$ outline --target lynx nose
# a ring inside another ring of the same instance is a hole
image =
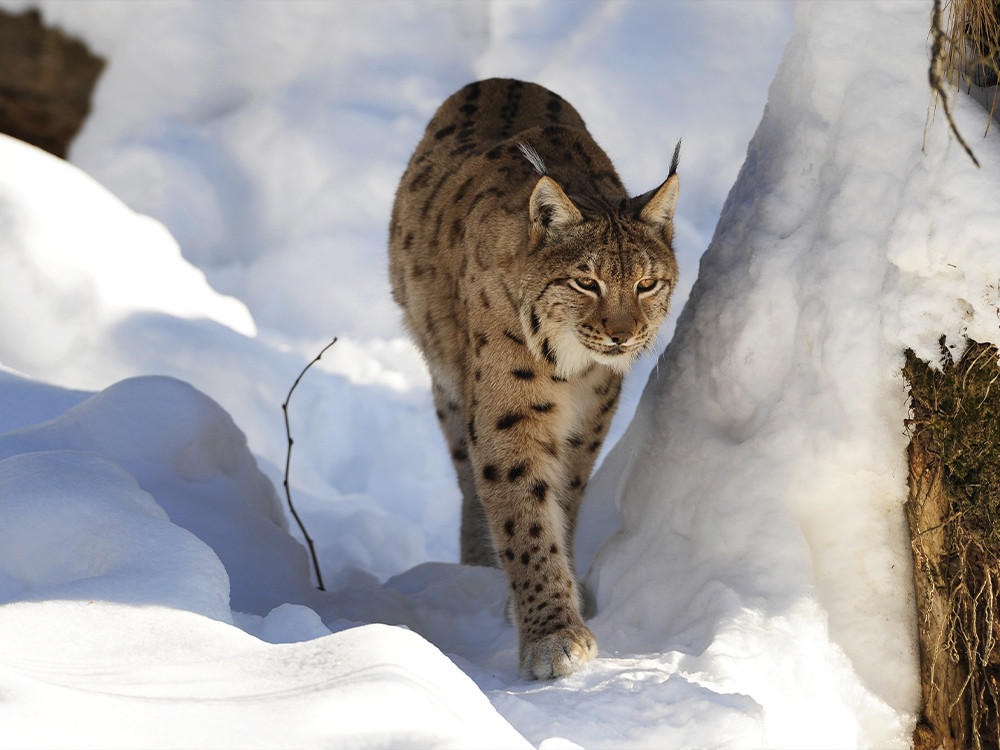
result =
[[[616,314],[602,319],[601,323],[607,337],[614,345],[619,346],[626,345],[634,336],[637,326],[637,321],[634,315],[628,314],[623,311]]]
[[[609,326],[606,328],[606,332],[612,343],[616,345],[622,345],[628,342],[632,335],[632,331],[624,326],[613,327]]]

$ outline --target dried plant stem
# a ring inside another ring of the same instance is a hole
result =
[[[317,580],[317,589],[325,591],[319,564],[313,541],[306,529],[292,502],[290,489],[289,476],[292,448],[294,443],[291,433],[288,414],[288,407],[292,394],[305,374],[312,365],[319,361],[325,352],[337,342],[336,336],[332,341],[323,348],[315,358],[306,365],[295,380],[288,393],[285,401],[282,405],[288,447],[286,457],[286,463],[283,482],[288,506],[303,535],[309,550]]]
[[[945,42],[949,38],[942,24],[942,7],[941,0],[934,0],[931,27],[932,42],[931,61],[928,73],[929,83],[933,92],[940,98],[944,112],[950,128],[953,134],[978,169],[980,163],[959,131],[952,112],[947,90],[945,69],[946,47]]]

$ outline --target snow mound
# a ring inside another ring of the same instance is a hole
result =
[[[262,615],[285,602],[302,603],[313,597],[305,551],[288,533],[284,514],[270,481],[259,471],[243,436],[227,413],[213,401],[186,383],[160,375],[123,380],[73,407],[54,419],[0,435],[0,458],[42,451],[84,451],[99,454],[123,467],[162,506],[173,523],[188,530],[212,548],[226,566],[232,586],[232,604],[235,609]]]
[[[133,246],[130,253],[145,267],[136,278],[122,276],[119,250],[139,238],[130,228],[144,221],[75,167],[16,141],[0,138],[0,162],[5,164],[0,191],[0,269],[8,262],[15,271],[0,275],[0,310],[10,303],[0,331],[0,382],[11,386],[0,389],[0,432],[56,417],[85,395],[16,378],[17,371],[55,383],[96,390],[139,374],[155,373],[175,376],[214,396],[238,422],[273,483],[281,482],[287,444],[280,405],[307,360],[287,346],[245,336],[212,312],[227,299],[213,293],[166,236],[162,246]],[[415,348],[399,336],[365,343],[343,339],[311,370],[289,407],[296,443],[293,479],[299,507],[313,528],[322,525],[330,531],[318,536],[324,569],[333,573],[340,567],[362,568],[384,579],[430,558],[457,558],[457,488],[430,401],[427,371]],[[51,234],[68,220],[83,240],[109,243],[117,250],[54,239]],[[191,445],[187,459],[175,463],[181,477],[198,472],[199,446]],[[277,594],[252,610],[261,614],[283,602]],[[114,450],[128,450],[132,424]],[[52,188],[44,191],[34,183],[43,174]],[[213,451],[226,444],[205,436]],[[154,295],[141,291],[146,283],[157,287]],[[265,511],[279,524],[282,512]],[[238,602],[243,584],[233,581]],[[205,453],[205,461],[229,460]],[[249,491],[249,499],[264,497],[256,490]],[[103,450],[83,444],[81,450]]]
[[[3,747],[177,747],[430,746],[450,748],[529,747],[470,680],[438,648],[403,628],[364,625],[333,635],[316,610],[331,613],[350,600],[317,593],[310,585],[304,550],[289,535],[272,487],[257,469],[242,434],[217,404],[187,384],[164,376],[125,380],[81,401],[51,420],[0,434],[0,685]],[[366,596],[369,607],[395,595],[402,617],[409,611],[447,632],[452,587],[418,569],[401,578],[385,596]],[[37,411],[48,411],[81,395],[35,392]],[[503,583],[496,579],[492,599],[502,597]],[[435,589],[422,606],[420,589]],[[491,613],[494,625],[501,622],[499,604]],[[414,594],[415,607],[405,607],[406,593]]]
[[[0,317],[19,322],[17,326],[0,326],[0,348],[4,353],[4,364],[25,371],[41,368],[59,369],[61,363],[79,356],[107,330],[136,312],[155,311],[184,319],[207,318],[250,336],[256,329],[244,304],[211,290],[202,273],[181,260],[180,249],[170,234],[157,220],[136,213],[82,171],[36,148],[0,134],[0,242]]]
[[[294,604],[283,604],[270,611],[264,618],[243,613],[234,613],[236,622],[241,629],[268,643],[277,644],[305,641],[329,635],[331,631],[315,611],[306,606]]]
[[[2,746],[24,748],[64,747],[233,748],[371,747],[530,748],[465,676],[434,647],[404,629],[373,625],[294,644],[268,645],[228,625],[175,609],[47,600],[0,607],[0,671]]]
[[[437,644],[451,656],[477,662],[487,661],[495,649],[504,649],[507,669],[516,673],[516,633],[503,619],[508,593],[503,573],[497,569],[442,563],[425,563],[390,579],[380,586],[374,584],[345,586],[331,595],[328,610],[332,617],[328,624],[332,627],[347,626],[360,622],[383,622],[403,625]]]
[[[28,379],[14,372],[8,371],[0,363],[0,433],[54,418],[92,395],[90,392],[70,390]]]
[[[215,553],[194,535],[170,523],[164,510],[120,467],[104,457],[91,453],[57,451],[21,454],[0,462],[0,602],[21,599],[59,600],[63,599],[116,601],[134,605],[159,605],[195,612],[225,622],[230,621],[228,576]]]

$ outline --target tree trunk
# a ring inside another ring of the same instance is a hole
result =
[[[1000,398],[996,347],[969,341],[961,360],[955,363],[943,343],[941,368],[932,368],[909,352],[904,372],[911,386],[912,437],[909,449],[909,494],[907,512],[913,552],[923,699],[923,710],[913,739],[916,750],[939,748],[961,750],[1000,747],[1000,628],[996,614],[1000,606]]]
[[[914,750],[963,750],[971,746],[968,742],[969,712],[966,703],[959,699],[968,676],[967,669],[953,659],[948,643],[950,639],[950,612],[948,597],[940,567],[947,557],[947,527],[944,521],[949,513],[950,502],[943,486],[941,462],[928,452],[927,440],[916,435],[909,447],[909,495],[907,513],[913,550],[920,658],[920,671],[923,699],[923,711],[914,736]]]
[[[105,62],[91,53],[83,43],[67,36],[57,29],[43,26],[39,13],[33,10],[16,15],[0,9],[0,131],[46,150],[60,157],[65,157],[69,145],[89,113],[91,94]]]

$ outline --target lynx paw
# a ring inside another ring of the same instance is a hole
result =
[[[523,679],[547,679],[571,674],[597,655],[598,650],[596,640],[591,631],[585,626],[581,624],[570,626],[526,644],[522,652],[520,669]]]

